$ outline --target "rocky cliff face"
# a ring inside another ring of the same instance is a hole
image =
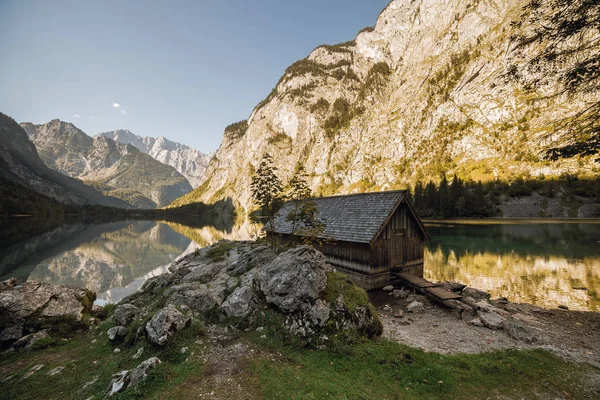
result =
[[[131,145],[118,143],[111,139],[101,137],[91,138],[72,124],[57,120],[53,120],[43,125],[34,125],[30,123],[21,124],[37,148],[38,153],[46,165],[66,175],[80,179],[107,194],[124,200],[137,207],[148,208],[167,205],[175,199],[186,194],[192,189],[188,181],[172,167],[162,164]]]
[[[114,131],[101,133],[95,136],[108,138],[112,139],[119,143],[133,145],[143,153],[147,154],[164,164],[172,166],[187,179],[194,189],[198,187],[207,169],[211,156],[189,147],[176,142],[173,142],[163,137],[156,138],[148,137],[143,137],[134,134],[128,130],[116,130]]]
[[[62,203],[78,205],[94,204],[115,207],[128,207],[128,204],[115,198],[105,197],[99,192],[77,180],[63,175],[47,167],[39,156],[35,146],[29,139],[26,132],[11,118],[0,113],[0,180],[3,184],[11,187],[15,190],[23,190],[29,193],[34,192],[54,199]]]
[[[406,187],[419,179],[439,179],[440,174],[458,174],[462,179],[487,180],[568,173],[597,173],[590,159],[551,162],[542,158],[551,141],[555,122],[578,113],[593,93],[580,93],[570,98],[559,96],[538,100],[556,87],[556,76],[552,70],[541,70],[547,77],[543,86],[531,87],[507,77],[510,71],[540,52],[536,41],[514,42],[531,27],[519,25],[525,0],[393,0],[380,15],[375,26],[361,31],[354,41],[332,46],[319,46],[306,58],[289,67],[269,96],[254,109],[247,122],[226,128],[222,144],[210,164],[201,187],[174,204],[183,204],[195,201],[210,201],[229,196],[238,200],[244,208],[250,205],[250,177],[266,151],[272,155],[283,181],[288,180],[299,166],[303,166],[310,177],[310,185],[316,194],[348,193]]]

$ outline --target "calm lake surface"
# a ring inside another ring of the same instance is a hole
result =
[[[515,302],[524,302],[550,308],[566,304],[570,309],[600,311],[600,222],[501,222],[462,221],[458,222],[428,222],[426,226],[432,238],[425,253],[425,277],[431,280],[448,280],[457,281],[491,292],[494,297],[504,296]],[[178,258],[221,239],[248,239],[258,231],[255,226],[245,222],[222,231],[212,226],[194,228],[175,223],[148,221],[122,221],[95,225],[81,224],[64,224],[41,234],[23,235],[23,240],[0,246],[0,280],[15,276],[22,280],[42,281],[86,287],[98,293],[99,302],[117,302],[135,291],[149,278],[166,272],[169,264]]]

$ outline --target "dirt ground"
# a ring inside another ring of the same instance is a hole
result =
[[[511,337],[503,330],[492,330],[485,327],[474,326],[469,322],[476,317],[469,314],[458,320],[456,312],[425,301],[425,308],[422,312],[412,313],[405,312],[408,301],[395,298],[387,292],[381,291],[369,292],[369,297],[376,307],[384,325],[384,337],[413,347],[417,347],[427,351],[446,354],[459,353],[478,353],[502,349],[516,349],[539,348],[548,350],[570,361],[585,362],[600,368],[600,313],[542,309],[533,305],[509,303],[505,305],[490,301],[496,307],[524,314],[531,320],[536,333],[536,341],[531,345]],[[403,310],[403,317],[399,317],[397,310]]]

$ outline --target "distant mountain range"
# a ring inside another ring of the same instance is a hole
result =
[[[164,164],[172,166],[187,179],[194,189],[199,186],[208,166],[211,156],[190,147],[169,140],[162,136],[158,138],[144,137],[135,134],[128,130],[115,130],[115,131],[99,133],[96,137],[103,137],[112,139],[119,143],[133,145],[143,153],[147,154]]]
[[[106,195],[119,198],[138,208],[152,208],[164,206],[192,190],[190,182],[174,168],[158,161],[131,145],[119,143],[112,139],[100,136],[93,138],[87,135],[73,124],[55,119],[43,125],[35,125],[31,123],[22,123],[21,125],[35,146],[41,158],[47,166],[71,177],[77,178],[100,191]]]
[[[72,205],[89,205],[93,204],[112,207],[127,208],[132,207],[125,202],[116,198],[108,197],[78,180],[64,175],[46,166],[38,154],[35,146],[29,139],[27,134],[19,124],[7,115],[0,113],[0,214],[7,212],[12,213],[22,211],[38,211],[42,214],[54,211],[60,203]]]

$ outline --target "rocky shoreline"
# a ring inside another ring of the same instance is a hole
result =
[[[222,242],[197,251],[173,263],[169,269],[170,273],[149,279],[140,290],[117,305],[102,307],[92,306],[96,295],[84,289],[33,282],[19,284],[13,279],[0,284],[0,341],[5,354],[24,354],[59,343],[85,331],[93,344],[100,338],[116,352],[126,351],[136,353],[130,358],[139,361],[129,369],[116,371],[103,392],[108,396],[134,388],[164,362],[158,356],[171,347],[180,345],[181,335],[206,336],[209,341],[226,344],[211,347],[206,357],[225,360],[219,373],[227,375],[240,358],[254,350],[238,340],[240,333],[250,332],[305,348],[333,348],[366,339],[384,338],[429,352],[448,354],[461,353],[482,353],[495,350],[542,348],[573,362],[585,362],[600,368],[600,344],[596,338],[600,326],[600,314],[543,309],[530,305],[512,303],[505,299],[490,300],[490,294],[449,281],[443,285],[450,290],[461,292],[475,315],[462,314],[460,319],[455,311],[433,304],[426,298],[405,288],[389,286],[384,290],[367,293],[356,286],[326,263],[323,255],[310,247],[301,246],[276,255],[269,247],[252,242]],[[25,375],[33,376],[44,366],[34,365]],[[189,351],[186,345],[174,350],[184,355]]]
[[[473,305],[473,315],[467,313],[458,318],[455,311],[431,302],[425,297],[400,288],[387,287],[388,291],[376,291],[369,294],[370,300],[376,307],[384,326],[383,337],[401,343],[427,351],[445,354],[468,353],[481,353],[498,350],[542,348],[572,362],[585,362],[600,368],[600,342],[597,335],[600,330],[600,313],[579,311],[571,311],[559,308],[550,310],[527,304],[513,303],[504,298],[490,299],[489,293],[454,283],[446,282],[443,285],[458,292],[462,290],[467,302]]]

